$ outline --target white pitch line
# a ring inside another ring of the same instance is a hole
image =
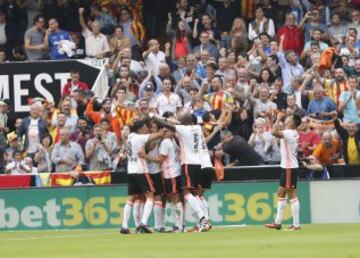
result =
[[[53,239],[58,239],[77,238],[88,237],[102,235],[121,235],[117,232],[109,232],[105,233],[101,233],[85,234],[73,234],[69,235],[49,236],[43,236],[35,237],[37,236],[32,237],[20,238],[14,238],[0,239],[0,243],[2,241],[27,241],[34,240]],[[239,225],[230,225],[216,226],[213,228],[242,228],[248,226],[245,224],[241,224]],[[55,232],[59,232],[62,231],[62,230],[58,230]],[[87,231],[85,230],[78,230],[81,231]],[[69,230],[63,230],[65,231],[71,231]],[[11,231],[15,233],[17,231]]]
[[[34,240],[53,239],[59,239],[74,238],[78,238],[94,236],[105,235],[121,235],[118,233],[113,232],[115,233],[106,233],[88,234],[83,234],[69,235],[51,236],[32,237],[22,238],[14,238],[4,239],[0,239],[0,241],[25,241]]]

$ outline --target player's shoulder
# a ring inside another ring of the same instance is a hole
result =
[[[160,144],[160,146],[164,146],[169,145],[173,142],[168,138],[166,138],[162,140]]]
[[[294,138],[295,139],[299,137],[299,134],[297,130],[293,129],[286,129],[282,131],[284,136],[284,137],[292,139],[290,138]]]

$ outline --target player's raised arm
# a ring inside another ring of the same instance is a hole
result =
[[[150,116],[153,120],[156,123],[160,126],[161,126],[173,131],[176,131],[176,129],[174,125],[169,123],[174,123],[178,124],[179,122],[173,119],[165,118],[159,116],[155,114],[150,114]]]
[[[149,142],[155,140],[156,140],[163,137],[165,135],[166,129],[164,128],[155,133],[150,134],[148,141]]]
[[[271,131],[272,135],[274,135],[276,137],[283,138],[283,134],[279,129],[279,123],[280,123],[282,119],[285,115],[284,113],[279,113],[277,117],[276,121]]]

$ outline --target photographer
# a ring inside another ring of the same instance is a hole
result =
[[[100,124],[95,124],[93,130],[94,136],[95,137],[87,141],[85,148],[85,156],[89,163],[89,170],[92,171],[105,170],[111,167],[111,158],[110,156],[112,151],[110,146],[104,141],[107,140],[103,136],[103,130]]]
[[[311,155],[308,157],[303,159],[300,164],[301,170],[301,171],[300,175],[308,180],[319,179],[328,179],[330,178],[329,173],[325,166],[321,165],[315,156]]]
[[[77,127],[76,131],[71,134],[71,141],[73,141],[79,144],[81,147],[84,153],[85,153],[85,146],[87,141],[93,137],[93,134],[88,124],[88,122],[87,118],[83,117],[79,117],[78,121],[77,122]]]

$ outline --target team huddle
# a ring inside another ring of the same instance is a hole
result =
[[[173,118],[165,118],[152,115],[151,121],[139,120],[133,123],[127,143],[128,173],[128,199],[124,208],[123,224],[119,233],[126,234],[131,234],[128,226],[132,208],[137,233],[153,233],[147,223],[153,209],[154,211],[154,232],[166,232],[164,219],[166,203],[170,205],[175,224],[170,232],[181,232],[185,231],[184,218],[184,201],[190,206],[198,222],[193,230],[199,232],[209,231],[212,227],[209,222],[207,202],[203,196],[205,190],[211,187],[213,168],[201,126],[196,124],[194,116],[190,114],[183,114],[178,121]]]
[[[149,226],[148,221],[152,211],[154,211],[154,232],[185,232],[184,213],[184,207],[185,203],[190,207],[197,220],[197,225],[190,231],[205,232],[211,229],[209,219],[208,206],[203,194],[206,190],[211,188],[211,183],[214,172],[206,140],[203,134],[201,126],[197,124],[196,117],[188,113],[179,116],[179,122],[170,113],[163,117],[152,114],[150,120],[145,119],[136,121],[132,126],[127,143],[128,173],[128,199],[124,208],[123,223],[119,233],[126,234],[131,234],[128,226],[132,210],[137,233],[153,233]],[[288,116],[285,120],[284,114],[280,113],[272,130],[272,134],[280,139],[281,145],[280,184],[278,194],[278,203],[275,223],[265,224],[265,228],[280,229],[287,197],[290,199],[291,210],[293,217],[293,225],[286,230],[294,231],[300,229],[299,213],[300,205],[297,196],[297,180],[299,164],[297,158],[297,152],[299,136],[297,130],[301,121],[297,115]],[[165,206],[169,204],[175,222],[171,231],[165,231]],[[279,130],[279,124],[282,120],[286,126],[284,130]]]

